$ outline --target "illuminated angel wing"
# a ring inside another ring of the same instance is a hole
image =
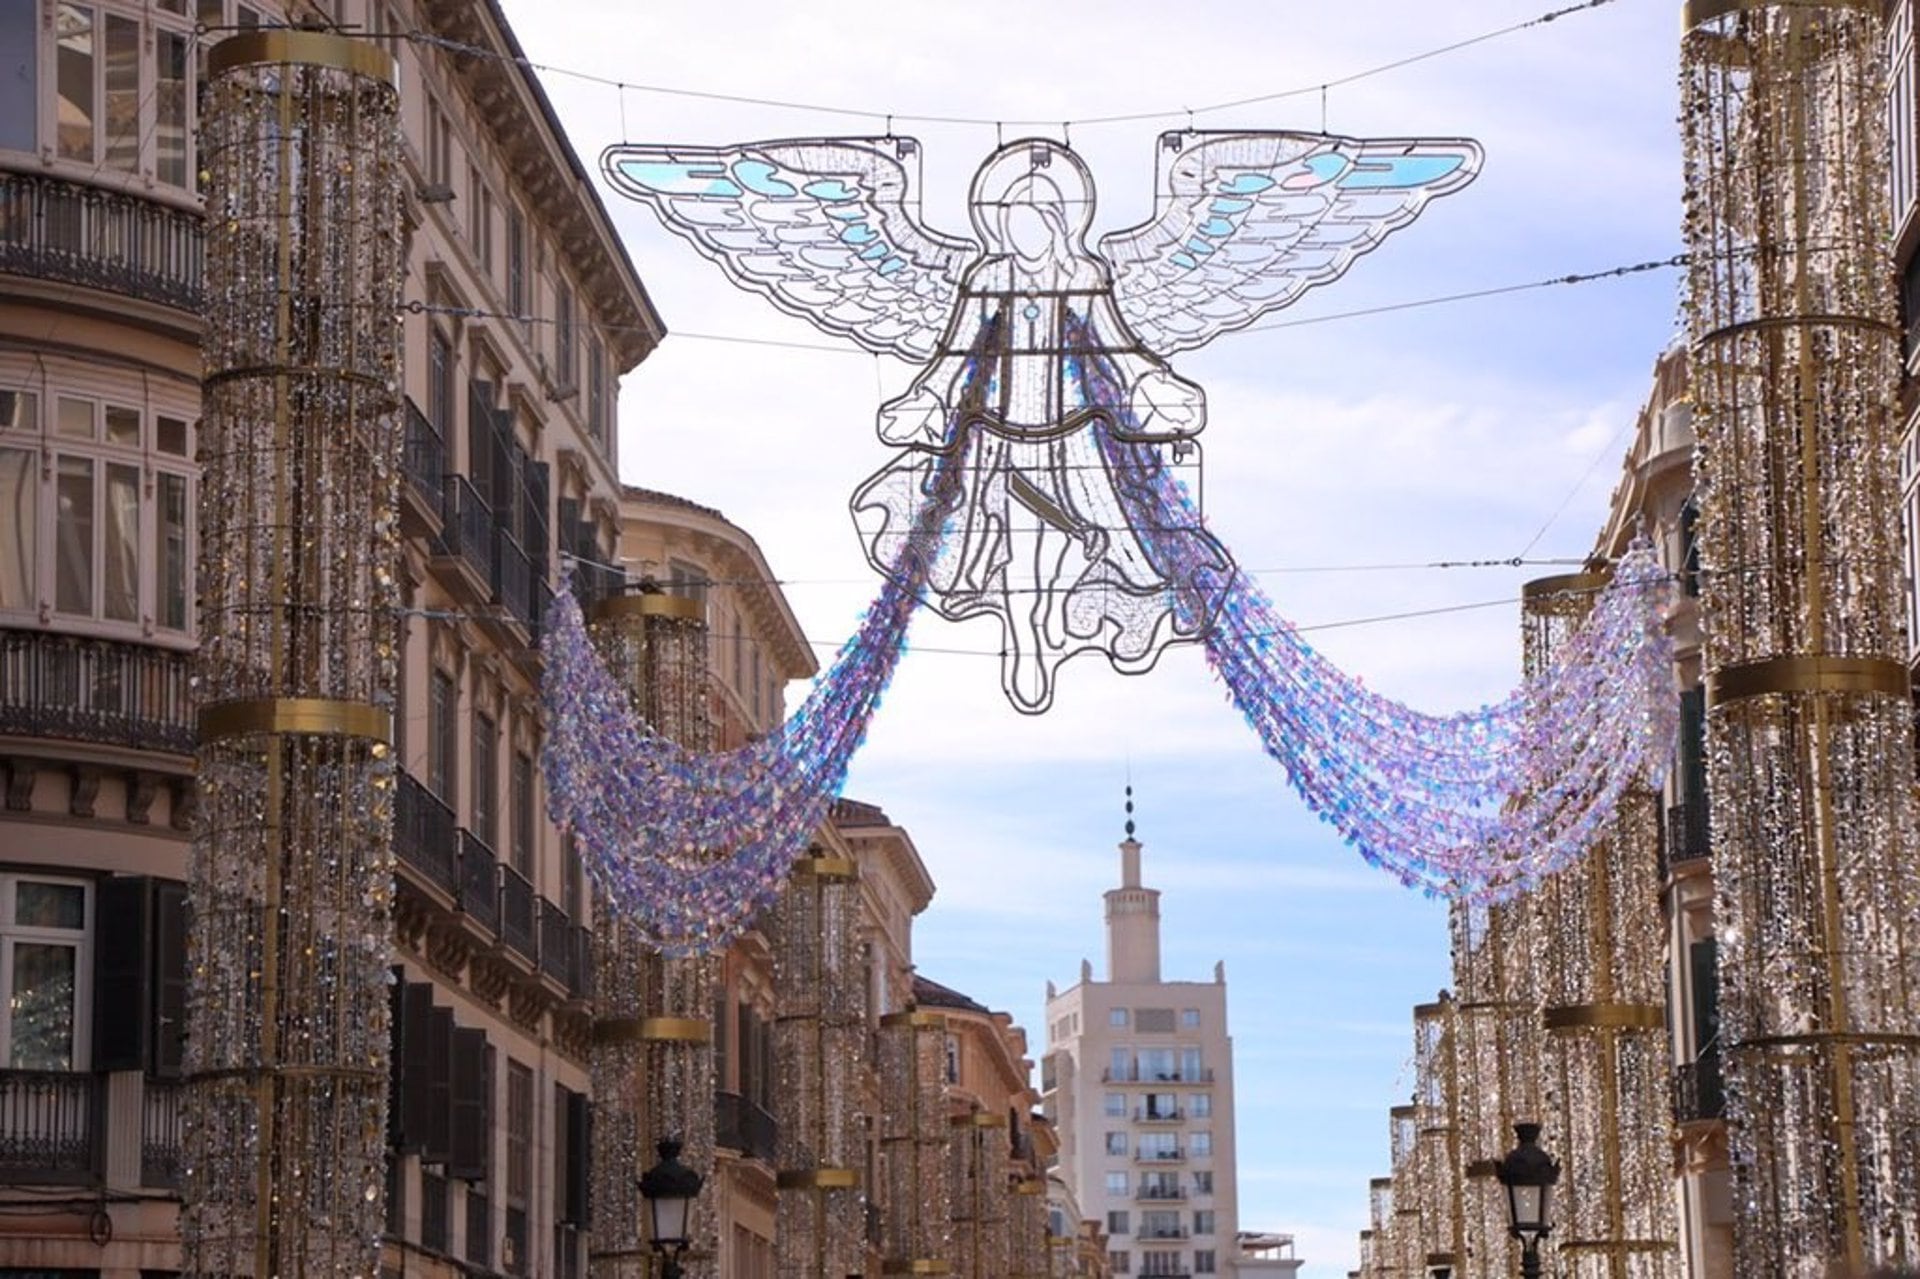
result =
[[[1099,249],[1113,267],[1115,303],[1138,337],[1159,356],[1194,348],[1290,303],[1307,289],[1337,279],[1360,256],[1415,219],[1431,199],[1463,188],[1477,175],[1483,155],[1477,143],[1463,139],[1357,139],[1283,132],[1176,132],[1163,135],[1155,217],[1138,227],[1104,236]]]
[[[733,282],[833,334],[851,338],[868,350],[922,362],[932,357],[951,315],[965,268],[980,253],[976,244],[922,228],[913,215],[918,199],[918,143],[906,138],[841,138],[751,143],[719,148],[617,145],[602,155],[602,169],[613,189],[651,206],[668,226],[721,266]]]

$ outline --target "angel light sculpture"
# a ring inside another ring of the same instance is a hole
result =
[[[1472,140],[1363,140],[1316,134],[1188,131],[1162,135],[1155,215],[1086,245],[1095,205],[1091,173],[1076,152],[1054,140],[1026,139],[1000,147],[979,168],[969,193],[974,240],[945,235],[920,223],[919,144],[902,137],[775,141],[716,148],[620,145],[603,153],[603,170],[612,187],[646,204],[743,287],[861,347],[922,365],[908,390],[879,409],[878,435],[900,455],[858,487],[851,503],[870,563],[886,575],[945,477],[961,491],[923,589],[926,604],[951,621],[991,615],[1002,625],[1002,686],[1015,709],[1037,714],[1051,705],[1058,666],[1081,651],[1100,651],[1123,673],[1146,671],[1170,644],[1203,639],[1232,577],[1230,557],[1188,505],[1174,527],[1139,528],[1139,511],[1167,511],[1146,492],[1190,453],[1206,419],[1204,392],[1169,368],[1167,361],[1335,279],[1438,196],[1464,188],[1478,173],[1482,152]]]

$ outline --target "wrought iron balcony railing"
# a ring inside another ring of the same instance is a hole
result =
[[[111,640],[24,630],[0,630],[0,734],[59,738],[189,755],[195,750],[196,732],[190,682],[191,654]]]
[[[1679,804],[1669,806],[1666,812],[1663,851],[1665,864],[1663,871],[1677,864],[1709,858],[1711,850],[1707,806],[1705,796],[1695,794]]]
[[[538,900],[539,968],[542,973],[562,985],[567,984],[572,964],[573,939],[570,919],[554,903],[542,897]]]
[[[445,444],[439,431],[412,400],[408,399],[406,405],[406,420],[403,455],[403,469],[409,483],[433,511],[440,512],[444,509],[447,468]]]
[[[42,174],[0,173],[0,272],[88,287],[199,314],[203,306],[204,231],[201,215],[144,198]]]
[[[181,1183],[182,1161],[182,1105],[185,1089],[183,1081],[149,1078],[144,1081],[141,1144],[142,1185],[151,1188],[179,1189]]]
[[[571,930],[571,941],[567,982],[570,994],[576,999],[592,1000],[594,992],[594,968],[591,930],[582,925],[574,925]]]
[[[439,549],[443,555],[460,558],[479,581],[491,588],[495,580],[494,555],[494,528],[491,509],[468,478],[462,475],[453,474],[446,476]]]
[[[498,935],[500,923],[500,892],[497,871],[497,861],[491,848],[469,830],[461,827],[458,832],[459,846],[459,874],[457,900],[459,909],[489,931]]]
[[[91,1073],[15,1070],[0,1070],[0,1182],[73,1184],[94,1182],[98,1178],[103,1094],[100,1076]]]
[[[535,894],[530,882],[511,867],[501,866],[499,870],[499,933],[502,943],[532,963],[537,957]]]
[[[533,630],[534,608],[533,571],[531,562],[518,543],[505,529],[496,529],[494,553],[494,600],[504,607],[510,617],[518,621],[529,631]]]
[[[400,772],[395,805],[395,852],[402,862],[416,869],[429,881],[451,894],[459,892],[457,823],[453,810],[410,774]]]
[[[1673,1107],[1676,1121],[1683,1123],[1722,1119],[1725,1114],[1725,1093],[1718,1046],[1710,1046],[1701,1050],[1695,1061],[1675,1066],[1673,1078]]]
[[[718,1146],[736,1151],[745,1156],[771,1163],[775,1160],[777,1129],[774,1119],[767,1111],[747,1098],[732,1092],[721,1091],[715,1093],[715,1141]]]

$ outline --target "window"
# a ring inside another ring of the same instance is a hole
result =
[[[8,1069],[71,1072],[88,1068],[88,1007],[86,1001],[91,979],[87,941],[90,919],[90,887],[83,882],[9,876],[0,877],[0,962],[0,988],[6,992],[5,1017],[0,1023],[0,1050]]]
[[[559,388],[574,388],[576,384],[575,325],[573,292],[567,281],[561,280],[556,285],[555,343],[554,354],[554,381]]]
[[[1169,1200],[1181,1198],[1178,1173],[1169,1171],[1154,1171],[1141,1174],[1140,1197],[1147,1199]]]
[[[426,113],[427,149],[427,179],[430,186],[450,188],[452,145],[450,125],[437,102],[429,100]]]
[[[1108,1117],[1124,1117],[1126,1113],[1126,1097],[1124,1093],[1114,1092],[1105,1092],[1104,1097],[1104,1106],[1103,1113]]]
[[[511,855],[514,868],[530,882],[534,879],[535,806],[534,770],[532,758],[524,752],[517,751],[513,754],[511,777],[512,834]]]
[[[1123,1171],[1113,1171],[1105,1174],[1105,1191],[1108,1196],[1126,1196],[1129,1192],[1129,1178],[1127,1173]]]
[[[1169,1092],[1146,1093],[1144,1100],[1144,1106],[1140,1117],[1147,1120],[1177,1120],[1182,1116],[1178,1095]]]
[[[1132,1067],[1132,1053],[1129,1047],[1115,1047],[1110,1049],[1109,1078],[1118,1081],[1128,1081],[1134,1078]]]
[[[1116,1007],[1109,1010],[1109,1027],[1123,1028],[1128,1026],[1129,1020],[1128,1009],[1120,1007]]]
[[[707,604],[710,582],[704,569],[697,564],[682,560],[669,560],[668,568],[667,589],[673,595],[699,602],[703,607]],[[736,645],[738,645],[741,628],[736,621]],[[736,682],[738,682],[738,665],[736,661]]]
[[[1131,1273],[1131,1254],[1123,1250],[1111,1250],[1108,1255],[1110,1273],[1116,1275]]]
[[[1140,1136],[1139,1157],[1144,1160],[1171,1160],[1179,1158],[1178,1135],[1170,1131],[1144,1133]]]
[[[160,11],[178,14],[178,25],[169,27],[158,12],[144,41],[142,19],[87,4],[59,3],[54,12],[55,77],[45,102],[37,91],[31,26],[25,29],[23,43],[0,43],[0,47],[25,49],[30,55],[19,68],[5,67],[7,84],[0,108],[10,127],[0,127],[0,140],[21,150],[37,150],[36,116],[44,114],[52,119],[52,145],[58,158],[150,175],[167,186],[186,187],[189,179],[190,35],[183,4],[162,5]],[[34,6],[15,4],[6,16],[32,12]]]
[[[1123,1131],[1107,1131],[1105,1135],[1105,1146],[1107,1155],[1124,1157],[1127,1153],[1128,1144],[1127,1133]]]
[[[95,158],[96,89],[95,16],[92,7],[61,2],[55,13],[57,104],[56,150],[60,158],[92,163]]]
[[[1211,1093],[1200,1092],[1192,1095],[1189,1100],[1190,1112],[1194,1118],[1208,1118],[1212,1116]]]
[[[960,1080],[960,1044],[957,1036],[949,1034],[945,1039],[944,1049],[945,1055],[945,1082],[956,1085]]]
[[[453,678],[437,668],[431,673],[429,689],[427,787],[443,802],[452,808],[456,799],[454,763],[456,751],[457,690]]]
[[[435,327],[430,331],[428,357],[427,417],[443,441],[450,441],[453,437],[455,405],[454,377],[455,361],[450,341]]]
[[[751,672],[750,681],[752,715],[756,725],[761,725],[764,721],[762,661],[759,648],[756,644],[749,650]]]
[[[587,346],[588,356],[587,394],[588,402],[588,427],[591,438],[604,446],[608,432],[604,378],[604,347],[597,336],[590,339]]]
[[[189,628],[192,481],[185,416],[170,416],[91,397],[15,390],[0,395],[0,609],[35,610],[48,605],[62,614],[112,623],[184,631]]]
[[[1185,1047],[1180,1050],[1179,1078],[1188,1081],[1198,1081],[1204,1078],[1201,1050],[1197,1047]]]
[[[1889,10],[1886,39],[1889,52],[1889,86],[1888,99],[1891,151],[1890,173],[1893,221],[1889,229],[1896,237],[1913,210],[1920,187],[1916,182],[1916,147],[1920,142],[1915,133],[1917,103],[1915,91],[1916,55],[1912,12],[1908,5],[1896,5]]]
[[[1152,1276],[1185,1276],[1188,1272],[1182,1264],[1182,1255],[1178,1252],[1149,1252],[1142,1255],[1142,1274]]]
[[[1209,1195],[1213,1193],[1213,1174],[1211,1170],[1198,1170],[1193,1173],[1193,1186],[1196,1194]]]
[[[1140,1051],[1138,1060],[1139,1068],[1139,1077],[1144,1080],[1171,1080],[1176,1078],[1175,1056],[1173,1049],[1163,1048],[1147,1048]]]
[[[1180,1026],[1184,1029],[1197,1029],[1200,1025],[1200,1011],[1195,1008],[1185,1008],[1180,1011]]]
[[[1175,1239],[1183,1237],[1180,1215],[1177,1211],[1165,1210],[1151,1210],[1142,1212],[1140,1237],[1152,1239]]]
[[[569,833],[564,837],[562,847],[562,868],[563,882],[562,907],[571,920],[582,924],[585,909],[584,874],[582,859],[573,835]]]
[[[470,166],[468,176],[469,203],[468,214],[468,238],[481,273],[490,278],[493,267],[493,199],[477,168]]]
[[[38,149],[37,122],[39,107],[37,29],[39,5],[14,3],[0,6],[0,148],[30,152]]]
[[[506,281],[508,309],[513,316],[524,316],[529,313],[526,283],[526,243],[524,219],[517,208],[509,207],[506,219]]]
[[[473,834],[490,847],[497,847],[498,827],[497,728],[492,717],[475,712],[472,721],[472,807],[470,822]]]
[[[509,1203],[524,1206],[530,1194],[532,1162],[533,1118],[533,1071],[526,1066],[509,1058],[508,1065],[507,1090],[506,1192]]]
[[[1196,1157],[1203,1157],[1210,1156],[1213,1152],[1210,1130],[1199,1130],[1190,1134],[1190,1145],[1191,1153]]]
[[[1215,1250],[1196,1250],[1194,1254],[1194,1274],[1199,1275],[1208,1275],[1216,1273]]]
[[[1130,1231],[1129,1214],[1128,1210],[1110,1210],[1107,1214],[1107,1233],[1112,1236],[1127,1235]]]
[[[1198,1235],[1212,1235],[1215,1231],[1215,1212],[1211,1209],[1198,1209],[1193,1212],[1193,1234]]]

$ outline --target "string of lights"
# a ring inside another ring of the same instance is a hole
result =
[[[463,57],[507,61],[527,70],[608,88],[620,94],[624,121],[624,96],[629,92],[880,122],[890,135],[897,124],[928,124],[1007,128],[1071,129],[1158,121],[1195,123],[1201,116],[1317,95],[1322,98],[1324,132],[1325,96],[1331,91],[1525,31],[1543,28],[1560,20],[1608,6],[1617,0],[1581,0],[1520,21],[1354,71],[1275,91],[1261,92],[1194,106],[1171,106],[1066,119],[999,118],[930,112],[904,112],[631,81],[516,55],[417,29],[386,32],[358,31],[336,24],[337,33],[375,39],[402,40]],[[219,34],[238,28],[202,24],[195,29],[198,38]]]

